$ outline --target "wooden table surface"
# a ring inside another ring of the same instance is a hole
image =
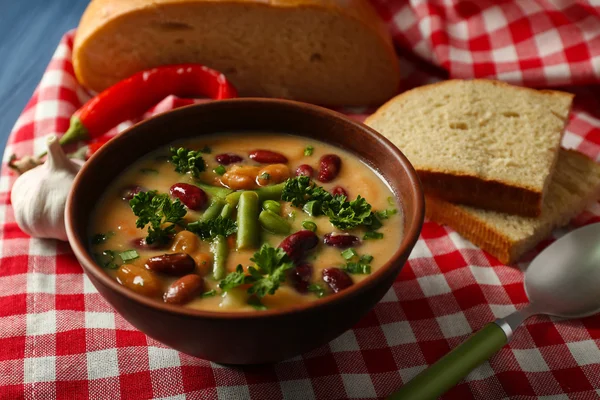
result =
[[[0,0],[0,59],[2,63],[0,70],[0,149],[3,154],[7,138],[16,120],[26,104],[39,81],[63,33],[77,26],[80,17],[89,2],[85,0]]]

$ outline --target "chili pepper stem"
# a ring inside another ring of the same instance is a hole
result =
[[[70,120],[70,125],[68,129],[65,133],[59,140],[61,146],[68,144],[77,142],[81,140],[86,140],[88,137],[88,130],[83,124],[80,119],[77,115],[73,115]],[[36,157],[40,159],[48,153],[45,151]]]
[[[88,130],[83,124],[80,119],[76,114],[71,117],[69,128],[65,134],[60,138],[59,142],[62,146],[82,140],[88,139]]]

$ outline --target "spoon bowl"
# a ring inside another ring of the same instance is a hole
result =
[[[566,318],[578,318],[592,315],[600,311],[600,226],[599,222],[578,229],[564,236],[549,246],[532,261],[525,274],[524,282],[525,290],[530,302],[527,306],[505,317],[488,324],[461,344],[391,395],[388,399],[418,399],[422,400],[435,399],[455,385],[471,371],[490,357],[506,344],[512,337],[513,333],[523,321],[533,315],[544,314]]]
[[[596,223],[578,229],[564,236],[549,246],[537,256],[529,266],[525,274],[525,290],[533,308],[539,313],[568,318],[579,318],[595,314],[600,311],[600,223]]]

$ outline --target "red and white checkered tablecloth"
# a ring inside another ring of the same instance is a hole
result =
[[[307,399],[382,398],[465,339],[473,330],[526,304],[522,281],[526,260],[517,266],[504,266],[449,229],[426,221],[420,239],[393,287],[378,305],[351,330],[326,345],[304,355],[274,365],[243,368],[227,368],[171,350],[138,331],[112,310],[84,276],[67,243],[29,238],[16,225],[10,201],[10,189],[16,177],[3,166],[0,179],[0,399],[136,399],[157,398],[180,399]],[[597,85],[600,81],[600,10],[585,1],[550,0],[508,1],[424,1],[372,0],[378,11],[388,22],[403,62],[404,89],[447,77],[490,77],[538,87],[563,87],[577,94],[575,107],[563,143],[600,160],[600,91]],[[448,393],[444,399],[569,399],[594,399],[600,397],[600,316],[563,322],[539,316],[526,322],[512,342]],[[61,41],[35,93],[15,125],[4,155],[40,153],[45,135],[66,131],[70,115],[90,96],[75,82],[70,57],[74,32],[67,33]],[[600,204],[596,203],[574,221],[573,226],[600,221]],[[169,97],[151,110],[150,115],[190,101]],[[371,110],[345,110],[360,120]]]

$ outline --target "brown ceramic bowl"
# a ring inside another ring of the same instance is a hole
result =
[[[181,352],[223,364],[250,364],[280,361],[323,345],[350,328],[376,304],[391,286],[407,259],[420,233],[424,216],[424,200],[419,180],[411,164],[397,148],[373,130],[342,115],[316,106],[296,102],[266,99],[236,99],[189,106],[171,111],[139,123],[106,144],[86,163],[77,176],[67,202],[66,222],[69,241],[84,270],[101,295],[130,323],[151,337]],[[345,149],[361,158],[381,173],[401,202],[405,219],[403,239],[391,260],[363,281],[337,294],[294,308],[269,310],[261,312],[206,312],[162,303],[135,293],[118,284],[95,263],[87,247],[90,218],[96,202],[112,181],[136,159],[175,140],[226,131],[271,131],[289,133],[321,140]]]

